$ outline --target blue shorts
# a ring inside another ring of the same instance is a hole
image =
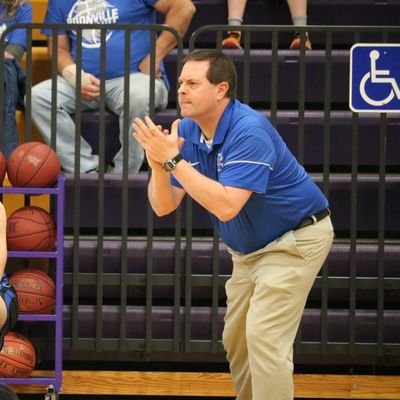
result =
[[[0,283],[0,295],[5,302],[7,310],[7,317],[6,321],[4,325],[0,330],[0,351],[3,346],[4,337],[6,333],[13,329],[14,326],[17,321],[19,311],[17,295],[14,289],[10,283],[6,275],[4,274]]]

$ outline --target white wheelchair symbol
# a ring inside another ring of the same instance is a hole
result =
[[[360,92],[361,96],[365,102],[373,106],[382,106],[387,104],[391,102],[395,95],[400,101],[400,89],[394,77],[390,77],[390,70],[378,70],[376,67],[376,62],[379,58],[380,54],[378,50],[372,50],[369,55],[371,61],[371,65],[370,72],[364,75],[360,83]],[[380,100],[373,99],[367,95],[366,90],[366,83],[370,80],[371,84],[377,85],[386,84],[390,90],[389,94],[384,99]]]

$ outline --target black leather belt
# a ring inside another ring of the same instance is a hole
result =
[[[295,230],[296,230],[312,225],[330,215],[331,214],[329,208],[327,208],[320,211],[302,220],[294,229]]]

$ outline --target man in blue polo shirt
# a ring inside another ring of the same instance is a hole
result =
[[[239,400],[293,400],[293,344],[309,291],[331,247],[334,236],[327,199],[290,152],[280,136],[267,119],[251,108],[235,100],[237,79],[234,65],[223,53],[213,50],[197,50],[187,54],[179,80],[178,98],[184,120],[173,122],[170,133],[153,124],[150,118],[136,119],[133,127],[135,137],[145,150],[152,173],[149,183],[148,193],[150,202],[157,215],[162,216],[171,213],[178,207],[186,193],[207,209],[221,237],[229,247],[233,262],[233,273],[226,285],[227,303],[223,341]]]

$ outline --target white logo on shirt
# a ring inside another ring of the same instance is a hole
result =
[[[217,156],[217,168],[218,174],[223,169],[224,165],[223,157],[222,153],[218,153]]]
[[[7,26],[4,22],[0,27],[0,37],[7,28]]]
[[[73,6],[70,11],[67,19],[67,23],[76,24],[112,24],[117,23],[119,17],[118,8],[110,4],[105,0],[78,0]],[[96,48],[100,47],[101,41],[101,31],[97,29],[87,29],[82,31],[82,46],[88,48]],[[106,42],[111,36],[113,32],[109,31],[106,34]],[[72,32],[76,35],[75,31]]]

